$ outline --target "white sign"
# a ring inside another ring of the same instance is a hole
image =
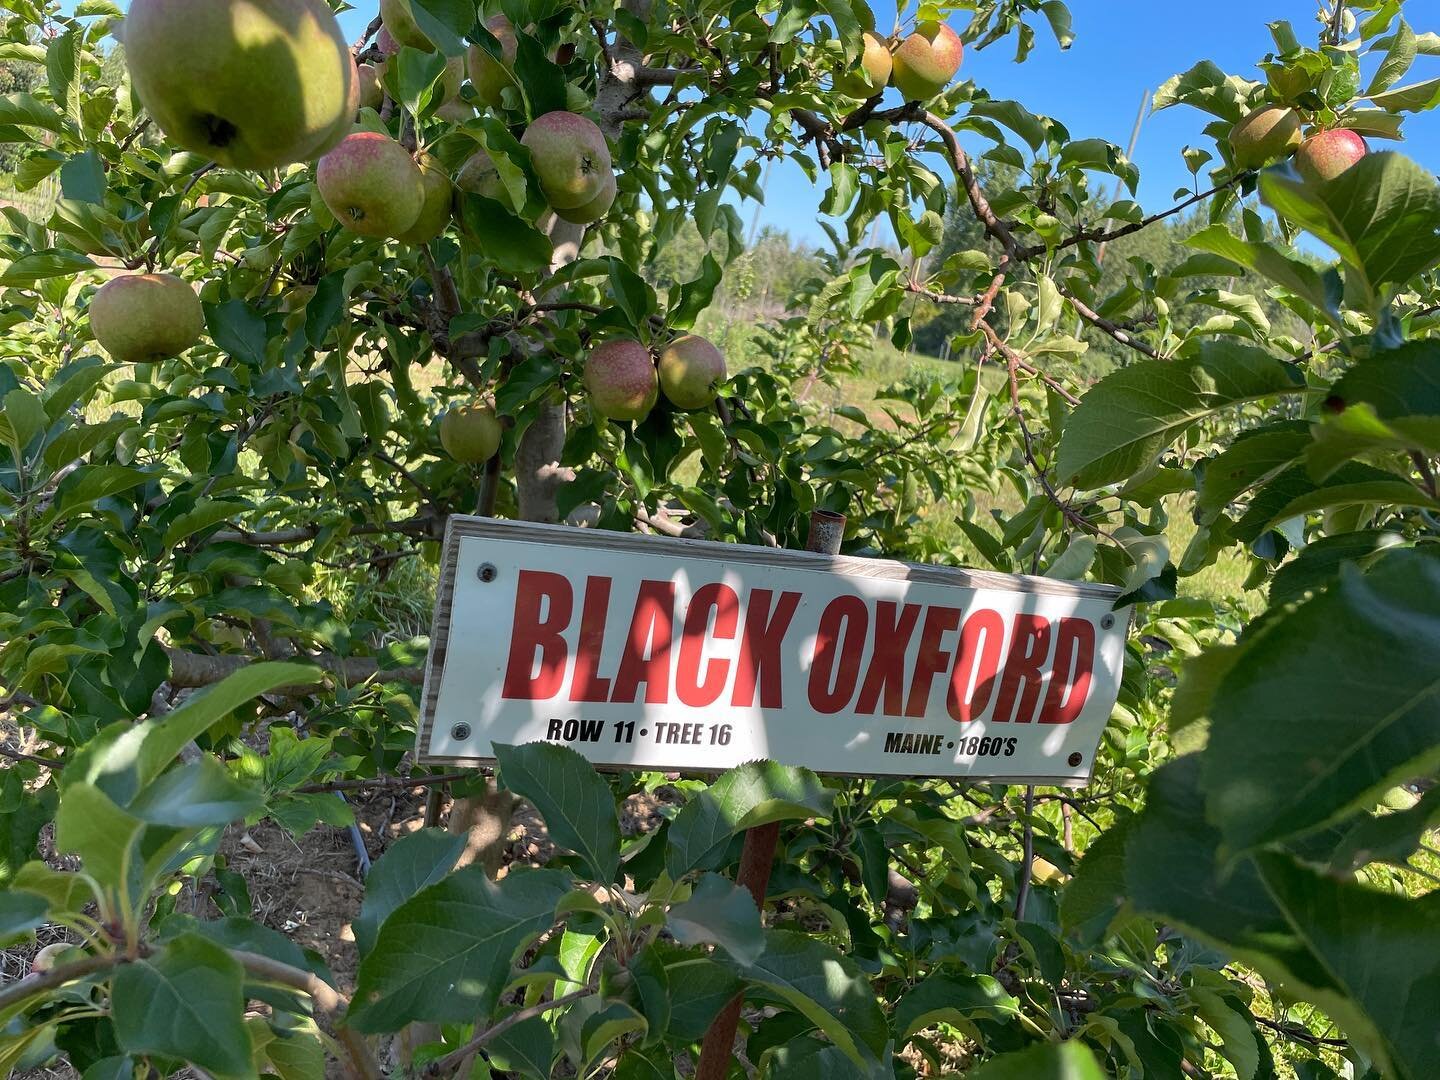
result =
[[[1117,696],[1130,612],[1112,610],[1119,591],[1111,587],[898,562],[477,518],[450,517],[418,737],[418,753],[424,763],[475,764],[493,761],[493,745],[548,741],[570,746],[600,766],[715,772],[761,757],[834,774],[967,777],[1069,784],[1085,782]]]

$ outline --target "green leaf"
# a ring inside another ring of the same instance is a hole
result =
[[[213,686],[188,698],[185,703],[157,722],[140,725],[118,724],[106,729],[102,736],[80,751],[62,775],[68,796],[69,785],[79,782],[96,785],[121,806],[127,806],[179,755],[180,750],[238,707],[257,696],[287,685],[303,685],[314,681],[319,671],[310,665],[268,662],[248,665]]]
[[[538,1080],[549,1080],[555,1051],[555,1037],[550,1025],[543,1017],[532,1017],[497,1033],[485,1046],[486,1057],[498,1069]]]
[[[1204,60],[1182,74],[1174,76],[1161,86],[1154,95],[1152,106],[1156,111],[1179,104],[1189,105],[1207,112],[1233,124],[1241,119],[1248,105],[1250,83],[1238,76],[1229,76],[1212,61]]]
[[[244,1007],[243,968],[225,949],[195,934],[185,934],[171,941],[150,957],[120,965],[114,977],[110,1000],[115,1037],[121,1048],[131,1054],[151,1054],[185,1060],[219,1077],[252,1077],[251,1043],[242,1021]]]
[[[1433,659],[1440,654],[1440,625],[1432,616],[1440,607],[1440,561],[1408,550],[1388,554],[1369,574],[1343,572],[1339,585],[1278,618],[1222,680],[1212,700],[1210,741],[1204,757],[1207,814],[1236,853],[1324,826],[1404,779],[1423,774],[1440,760],[1440,672]]]
[[[683,945],[713,944],[722,947],[741,967],[754,963],[765,949],[759,913],[748,890],[713,873],[705,873],[700,879],[689,900],[671,906],[666,917],[667,925],[675,939]]]
[[[620,834],[614,798],[609,784],[582,755],[570,748],[549,743],[531,743],[520,747],[494,746],[502,785],[531,802],[542,816],[554,842],[579,854],[599,883],[613,883],[619,862]]]
[[[1339,579],[1342,567],[1351,564],[1365,565],[1381,552],[1403,543],[1403,538],[1396,532],[1367,531],[1352,533],[1343,533],[1322,537],[1306,546],[1295,558],[1283,564],[1271,579],[1268,595],[1272,606],[1292,603],[1303,599],[1307,592],[1326,589]]]
[[[902,1044],[919,1031],[936,1023],[964,1024],[977,1019],[990,1020],[1005,1023],[1014,1020],[1020,1013],[1018,1000],[1006,991],[993,976],[981,974],[953,974],[937,971],[903,994],[895,1006],[894,1021],[899,1040]]]
[[[1401,18],[1397,32],[1391,37],[1386,56],[1377,69],[1365,92],[1366,97],[1372,97],[1389,89],[1410,69],[1417,54],[1417,43],[1415,34],[1406,21]]]
[[[1244,492],[1264,483],[1295,464],[1312,440],[1307,426],[1299,422],[1286,423],[1241,434],[1216,457],[1205,462],[1195,507],[1201,521],[1211,521]]]
[[[362,958],[373,948],[381,925],[394,910],[422,889],[443,879],[454,866],[466,844],[466,836],[428,827],[409,834],[394,842],[373,865],[366,879],[365,897],[359,914],[352,923],[357,948]]]
[[[119,807],[100,789],[87,783],[71,783],[66,787],[55,817],[56,846],[59,851],[79,855],[85,873],[111,891],[129,892],[132,867],[138,859],[134,846],[145,824]]]
[[[548,238],[531,224],[511,213],[498,202],[469,192],[461,192],[461,219],[467,232],[476,237],[484,253],[501,269],[516,273],[532,272],[548,267],[553,253],[552,245]]]
[[[1193,424],[1232,405],[1301,389],[1289,368],[1262,350],[1235,342],[1205,342],[1198,357],[1178,362],[1143,361],[1115,371],[1092,387],[1066,421],[1059,447],[1057,467],[1061,481],[1088,489],[1124,480],[1149,465]]]
[[[64,133],[67,125],[65,117],[51,106],[26,93],[17,93],[0,97],[0,125],[12,125],[24,127],[39,127],[57,134]]]
[[[1260,1052],[1252,1020],[1248,1015],[1231,1006],[1216,992],[1193,986],[1188,993],[1200,1018],[1221,1036],[1224,1055],[1235,1069],[1238,1080],[1252,1080],[1260,1064]]]
[[[692,869],[713,869],[733,836],[744,829],[774,821],[814,818],[828,819],[834,796],[810,770],[782,766],[768,760],[744,764],[723,774],[715,783],[689,801],[670,824],[665,864],[672,879],[677,880]]]
[[[409,5],[418,28],[436,47],[441,53],[450,56],[461,55],[465,49],[464,38],[475,24],[477,15],[474,0],[409,0]]]
[[[1061,168],[1073,168],[1105,172],[1122,180],[1131,193],[1135,193],[1139,178],[1139,169],[1128,159],[1120,148],[1102,139],[1087,139],[1068,143],[1062,148],[1057,161]]]
[[[1437,78],[1394,88],[1383,93],[1368,95],[1373,104],[1391,113],[1426,111],[1440,105],[1440,78]]]
[[[1429,171],[1395,151],[1369,154],[1333,180],[1315,185],[1304,181],[1291,170],[1269,169],[1260,176],[1260,193],[1266,205],[1332,247],[1346,264],[1362,271],[1372,291],[1386,284],[1401,285],[1440,263],[1440,245],[1434,241],[1440,226],[1440,185]]]
[[[1440,930],[1440,892],[1409,899],[1317,873],[1280,854],[1266,854],[1258,857],[1265,885],[1291,925],[1354,1005],[1336,1017],[1352,1036],[1359,1034],[1352,1025],[1356,1021],[1372,1026],[1390,1061],[1392,1074],[1408,1080],[1432,1077],[1437,1051],[1434,1017],[1440,1013],[1440,951],[1431,946]]]
[[[853,962],[826,944],[804,934],[791,931],[765,930],[765,950],[755,963],[738,969],[746,980],[804,1016],[863,1068],[874,1062],[889,1040],[888,1025],[866,977]]]
[[[988,1062],[970,1074],[971,1080],[1105,1080],[1106,1075],[1087,1046],[1075,1040],[1056,1044],[1048,1043],[1032,1047],[1026,1050],[1005,1054]]]
[[[472,865],[424,889],[395,909],[382,923],[372,951],[361,961],[354,1000],[349,1014],[351,1026],[368,1033],[396,1031],[413,1021],[469,1022],[492,1011],[517,953],[555,922],[555,907],[570,889],[570,876],[554,870],[515,870],[497,883],[489,881],[481,867]]]
[[[31,931],[45,924],[50,905],[46,897],[33,892],[15,891],[0,891],[0,945],[8,947],[28,938]]]
[[[209,333],[216,346],[241,361],[255,367],[263,366],[265,360],[268,332],[264,316],[255,311],[242,299],[234,298],[219,304],[205,304],[205,314]]]
[[[38,281],[75,274],[96,266],[88,256],[69,249],[48,249],[27,254],[10,263],[0,275],[0,286],[28,287]]]
[[[740,990],[742,985],[739,979],[728,967],[706,957],[686,956],[680,960],[667,963],[665,968],[671,992],[671,1014],[668,1034],[676,1039],[694,1041],[701,1039],[714,1018]]]
[[[1103,939],[1114,922],[1126,910],[1128,895],[1125,872],[1125,846],[1134,817],[1126,813],[1120,816],[1087,847],[1074,875],[1064,887],[1060,902],[1060,921],[1066,932],[1087,943],[1097,943]]]
[[[143,788],[127,808],[129,812],[147,823],[178,828],[198,828],[206,826],[223,826],[261,811],[265,802],[258,791],[238,783],[216,759],[207,755],[192,764],[184,765],[165,773]]]
[[[45,409],[38,397],[22,387],[12,390],[4,396],[0,416],[3,423],[5,439],[17,453],[23,451],[35,436],[46,427],[47,419]]]

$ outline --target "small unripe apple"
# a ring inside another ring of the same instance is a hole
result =
[[[407,46],[427,52],[434,51],[434,43],[423,33],[415,19],[410,0],[380,0],[379,9],[383,25],[400,45]]]
[[[499,107],[502,102],[502,92],[506,87],[515,85],[513,67],[518,48],[518,40],[513,25],[505,15],[495,15],[486,21],[485,26],[500,44],[503,63],[499,61],[480,45],[472,44],[467,51],[467,62],[470,80],[480,100],[493,107]]]
[[[192,0],[132,0],[125,21],[125,58],[135,93],[170,142],[236,169],[265,169],[316,157],[342,136],[353,116],[352,93],[357,94],[352,56],[329,5],[320,0],[267,0],[243,3],[197,3]]]
[[[1281,158],[1289,156],[1301,143],[1300,116],[1295,110],[1275,105],[1267,105],[1251,111],[1232,128],[1229,139],[1235,165],[1241,169],[1255,169]]]
[[[342,226],[360,235],[372,237],[393,237],[404,233],[416,223],[425,200],[424,185],[420,170],[406,150],[388,135],[366,131],[351,133],[333,150],[321,159],[316,169],[317,185],[326,204]]]
[[[590,202],[600,193],[612,171],[611,157],[604,136],[596,125],[586,118],[570,112],[556,111],[539,116],[527,128],[520,141],[530,150],[536,174],[548,202],[556,209],[575,208]]]
[[[503,184],[491,156],[484,149],[479,149],[470,157],[460,169],[456,177],[455,184],[458,189],[503,202]]]
[[[579,207],[555,209],[555,214],[564,220],[576,224],[589,224],[599,220],[607,214],[614,202],[617,192],[617,184],[613,172],[607,175],[601,189],[593,199]]]
[[[833,86],[836,92],[852,98],[867,99],[881,92],[890,80],[893,63],[892,55],[886,41],[876,33],[868,31],[863,34],[864,48],[857,67],[835,77]]]
[[[189,284],[170,273],[124,275],[111,279],[97,291],[91,301],[89,311],[92,331],[97,341],[115,359],[124,363],[140,363],[157,361],[179,354],[196,343],[204,329],[204,313],[199,299]]]
[[[383,104],[384,94],[383,80],[385,69],[384,61],[376,64],[366,63],[358,66],[360,94],[360,104],[362,108],[380,109]]]
[[[963,45],[958,35],[945,24],[938,22],[923,22],[900,43],[893,56],[892,82],[907,100],[922,101],[933,97],[945,89],[960,68],[963,57]]]
[[[450,221],[453,191],[451,182],[440,161],[429,154],[421,154],[417,163],[421,174],[423,193],[423,202],[419,216],[410,228],[396,237],[400,242],[414,246],[423,245],[441,235]]]
[[[441,419],[439,434],[441,445],[450,457],[460,463],[475,464],[487,461],[498,452],[503,432],[502,426],[491,406],[477,403],[452,407]]]
[[[688,410],[704,408],[713,403],[718,394],[718,386],[726,379],[726,367],[723,355],[709,340],[689,333],[674,340],[661,354],[658,367],[658,375],[660,386],[668,400],[678,408]]]
[[[648,415],[658,399],[658,380],[654,362],[648,349],[637,341],[622,339],[606,342],[592,349],[585,361],[583,379],[593,407],[597,413],[615,420],[642,420]]]
[[[1362,136],[1354,131],[1346,129],[1332,129],[1315,134],[1304,140],[1297,151],[1294,160],[1295,167],[1309,182],[1318,183],[1335,179],[1369,153],[1368,145]]]

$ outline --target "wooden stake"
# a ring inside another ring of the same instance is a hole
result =
[[[747,829],[736,879],[737,883],[749,891],[758,910],[763,915],[765,899],[779,837],[779,821]],[[743,992],[738,994],[716,1015],[703,1039],[701,1053],[694,1080],[724,1080],[734,1056],[734,1041],[744,997]],[[834,555],[838,555],[846,521],[845,515],[830,511],[817,509],[811,513],[806,550]]]

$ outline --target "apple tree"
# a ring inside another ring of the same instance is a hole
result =
[[[1136,203],[1137,170],[1121,150],[966,80],[963,53],[993,47],[1048,64],[1083,30],[1060,0],[929,1],[883,26],[862,0],[736,3],[390,0],[350,43],[324,0],[5,2],[0,57],[20,88],[0,96],[0,137],[17,191],[52,190],[51,201],[0,208],[0,686],[5,696],[0,929],[14,943],[49,925],[67,933],[0,992],[0,1057],[9,1071],[64,1058],[87,1076],[521,1075],[1129,1077],[1433,1077],[1440,1068],[1440,903],[1429,831],[1440,817],[1440,496],[1439,183],[1391,144],[1440,102],[1440,38],[1408,21],[1424,5],[1378,0],[1322,3],[1312,35],[1281,21],[1252,78],[1203,61],[1161,87],[1153,106],[1194,110],[1193,184],[1163,208]],[[684,777],[659,829],[622,836],[622,801],[667,782],[657,773],[602,776],[565,747],[503,748],[493,773],[437,773],[414,762],[415,711],[439,544],[449,514],[473,513],[763,545],[800,546],[813,509],[847,514],[845,551],[1118,584],[1138,610],[1120,699],[1086,791],[834,778],[761,761],[708,780]],[[242,905],[180,905],[202,883],[229,880],[219,851],[227,826],[269,818],[298,835],[351,821],[341,793],[432,791],[426,824],[379,855],[353,923],[359,973],[349,981]],[[757,335],[763,363],[726,362],[707,311],[745,249],[741,212],[776,159],[810,176],[829,241],[816,274]],[[959,310],[952,375],[918,377],[830,409],[807,394],[865,371],[877,330],[904,350],[921,309]],[[1132,257],[1101,286],[1105,247],[1187,216],[1197,225],[1177,265]],[[762,912],[733,880],[744,828],[779,822],[781,844]],[[558,849],[547,864],[501,863],[516,800],[531,803]],[[695,276],[658,288],[654,268],[690,229],[705,245]],[[1192,584],[1220,559],[1244,568],[1246,597],[1203,599]],[[374,595],[385,587],[422,611],[408,631]],[[945,220],[968,219],[973,246],[941,250]],[[1094,379],[1084,355],[1100,343],[1116,361]],[[1177,16],[1157,5],[1142,17],[1166,34]]]

